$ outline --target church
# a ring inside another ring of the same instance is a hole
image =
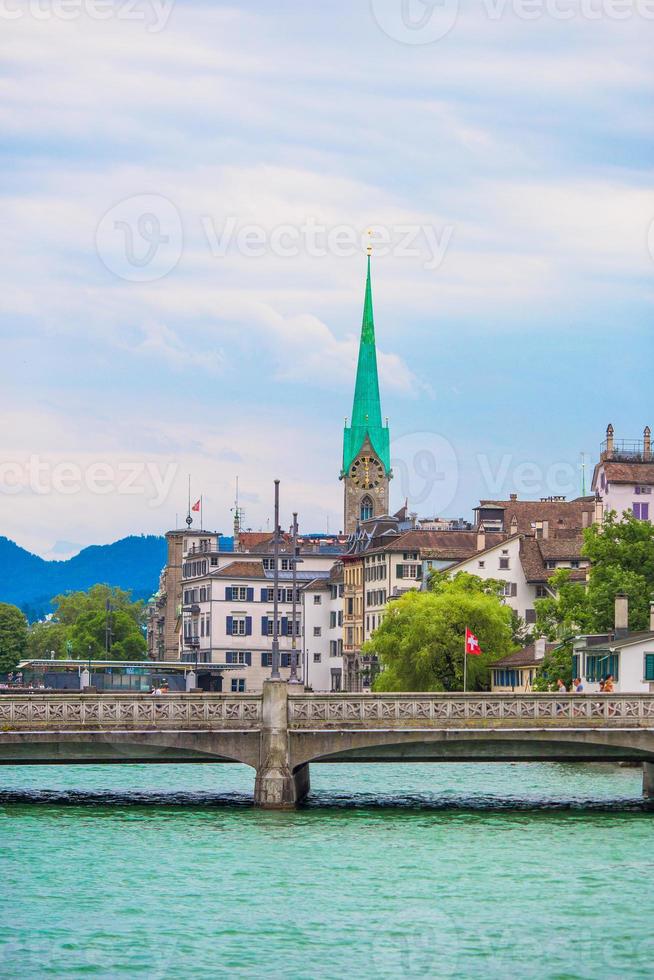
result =
[[[350,535],[354,533],[359,522],[376,518],[389,513],[389,486],[392,475],[390,460],[390,442],[388,425],[382,422],[375,335],[371,277],[371,247],[368,251],[365,296],[351,424],[346,418],[343,440],[343,459],[340,477],[344,485],[344,532]]]

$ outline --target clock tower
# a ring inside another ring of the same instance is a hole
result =
[[[364,308],[351,425],[345,424],[343,447],[343,463],[340,477],[344,483],[344,529],[347,534],[353,533],[359,521],[387,514],[389,510],[389,482],[391,478],[389,429],[387,425],[382,425],[375,338],[371,282],[371,250],[369,246]]]

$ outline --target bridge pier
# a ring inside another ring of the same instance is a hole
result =
[[[268,680],[263,683],[262,722],[260,760],[256,775],[254,798],[255,806],[267,809],[293,809],[308,793],[310,788],[309,765],[299,766],[296,772],[291,771],[289,759],[288,710],[288,684],[280,680]]]
[[[643,796],[654,803],[654,763],[649,763],[645,762],[643,765]]]

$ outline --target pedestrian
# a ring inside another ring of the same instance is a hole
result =
[[[603,689],[604,693],[614,693],[614,682],[613,675],[609,674],[605,680]]]
[[[557,690],[559,694],[567,693],[567,689],[566,686],[561,678],[560,677],[557,681]]]
[[[575,693],[583,693],[584,689],[583,683],[580,678],[576,678],[573,683],[573,689]]]
[[[599,682],[599,693],[604,693],[605,691],[605,681],[602,677]]]

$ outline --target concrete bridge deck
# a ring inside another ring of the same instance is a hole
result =
[[[456,761],[624,761],[644,763],[644,792],[654,796],[654,695],[364,694],[311,694],[282,682],[268,681],[259,695],[177,694],[159,695],[0,695],[0,764],[239,762],[256,769],[255,802],[268,807],[294,806],[309,790],[309,763]]]

